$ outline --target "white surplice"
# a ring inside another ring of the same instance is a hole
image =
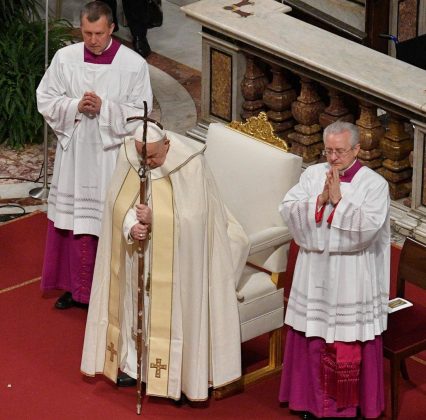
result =
[[[286,314],[285,322],[296,330],[305,332],[306,337],[321,337],[330,343],[336,341],[350,342],[371,340],[384,331],[387,325],[390,267],[390,231],[389,212],[390,202],[387,183],[383,177],[366,167],[361,167],[350,183],[340,182],[342,198],[337,206],[331,224],[327,223],[327,219],[333,208],[332,204],[327,204],[322,221],[317,224],[315,218],[317,197],[322,192],[329,166],[325,163],[308,167],[303,173],[298,184],[288,192],[280,206],[280,211],[300,249],[297,261]]]
[[[58,138],[53,176],[48,202],[48,217],[57,228],[71,230],[76,234],[86,234],[99,235],[104,201],[109,182],[116,163],[119,149],[124,137],[133,133],[137,123],[126,123],[127,117],[143,115],[143,101],[147,102],[150,113],[153,101],[147,63],[141,56],[123,45],[120,46],[111,64],[96,64],[84,62],[84,43],[78,43],[58,50],[37,89],[37,98],[38,108]],[[96,116],[87,116],[78,112],[78,104],[86,91],[95,92],[102,100],[101,112]]]
[[[167,397],[179,399],[182,391],[190,400],[207,400],[209,386],[217,387],[233,381],[241,376],[241,343],[236,291],[236,284],[241,275],[248,253],[248,240],[241,227],[223,205],[212,176],[202,153],[203,146],[168,131],[167,136],[171,142],[165,163],[151,172],[152,181],[168,176],[173,187],[174,231],[172,313],[170,364]],[[134,168],[139,166],[133,141],[128,141],[122,149],[111,185],[105,210],[95,269],[86,328],[81,367],[81,371],[89,376],[104,372],[109,300],[112,210],[116,197],[131,166],[127,159],[131,161]],[[134,322],[136,307],[136,291],[137,257],[136,248],[129,247],[128,232],[134,221],[131,208],[129,212],[123,221],[124,249],[120,253],[125,256],[121,262],[120,272],[125,272],[125,278],[119,279],[126,284],[122,293],[120,344],[118,354],[120,369],[136,378],[136,356],[134,330]],[[146,370],[145,347],[142,370]],[[149,299],[144,308],[149,309]]]

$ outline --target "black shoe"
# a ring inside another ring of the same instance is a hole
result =
[[[88,308],[88,304],[83,303],[75,301],[72,297],[72,296],[71,292],[66,292],[59,298],[58,298],[55,304],[55,308],[63,310],[64,309],[68,309],[72,307],[77,307],[81,308],[86,309]]]
[[[74,300],[72,300],[73,304],[73,306],[84,309],[88,309],[88,306],[90,306],[86,303],[79,302]]]
[[[135,51],[143,57],[146,58],[150,55],[151,51],[151,49],[148,42],[146,37],[140,37],[136,36],[133,40],[133,46]]]
[[[188,399],[186,398],[185,394],[181,393],[181,396],[179,400],[173,400],[175,406],[180,407],[183,405],[188,404],[190,403]]]
[[[317,418],[310,413],[308,412],[302,412],[301,414],[300,412],[300,417],[305,420],[313,420]]]
[[[58,298],[55,304],[55,308],[60,309],[68,309],[74,306],[72,296],[73,295],[69,292],[65,292],[62,296]]]
[[[133,378],[126,374],[126,373],[123,372],[119,374],[117,378],[117,386],[122,387],[131,387],[136,386],[137,382],[137,380]]]

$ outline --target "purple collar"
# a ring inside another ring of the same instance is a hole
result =
[[[352,165],[341,173],[340,176],[340,181],[343,182],[351,182],[356,173],[361,169],[362,165],[357,158]]]
[[[116,39],[112,39],[111,45],[99,55],[96,55],[91,52],[84,45],[84,62],[88,63],[97,64],[111,64],[114,59],[117,52],[121,45]]]

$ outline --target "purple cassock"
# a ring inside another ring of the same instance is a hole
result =
[[[357,417],[357,405],[338,409],[336,400],[325,392],[323,376],[324,371],[321,361],[321,356],[326,350],[325,339],[313,337],[305,337],[304,333],[290,328],[286,336],[285,351],[279,396],[280,402],[289,402],[289,408],[296,411],[310,412],[318,418],[327,417]],[[361,362],[359,382],[359,407],[363,418],[378,418],[385,408],[384,393],[383,362],[382,339],[380,335],[373,340],[361,343]]]
[[[51,220],[48,221],[46,245],[41,283],[41,289],[44,291],[59,289],[72,293],[73,300],[82,303],[89,303],[92,280],[98,241],[98,237],[84,234],[74,235],[72,231],[56,228]],[[84,62],[95,64],[111,64],[121,44],[113,38],[111,44],[101,55],[92,54],[85,46],[84,51]]]
[[[373,340],[362,343],[357,342],[360,354],[359,378],[352,378],[349,369],[343,373],[348,382],[355,379],[358,388],[355,402],[349,403],[342,407],[328,391],[329,387],[328,373],[325,361],[330,348],[323,338],[315,337],[306,337],[304,333],[290,328],[286,334],[285,350],[279,397],[280,402],[288,402],[290,410],[308,412],[319,418],[328,417],[356,417],[358,408],[364,418],[378,418],[385,408],[384,393],[383,360],[382,337],[378,336]],[[362,166],[357,159],[353,165],[340,176],[340,182],[351,182],[355,175]]]

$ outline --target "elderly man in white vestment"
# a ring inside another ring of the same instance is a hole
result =
[[[126,123],[128,117],[142,114],[143,101],[147,101],[149,112],[152,106],[152,96],[147,63],[143,58],[111,37],[114,27],[111,10],[104,2],[95,1],[84,5],[80,15],[83,41],[60,49],[55,55],[37,89],[37,101],[39,110],[53,130],[58,140],[53,174],[48,201],[48,232],[41,286],[42,290],[61,289],[67,291],[56,301],[55,308],[62,309],[88,303],[89,299],[98,237],[100,233],[101,219],[106,193],[123,138],[133,132],[137,125]]]
[[[383,360],[381,335],[387,326],[390,267],[390,235],[389,212],[390,201],[387,182],[377,173],[362,165],[357,158],[360,149],[358,128],[354,124],[337,121],[324,130],[324,152],[327,162],[308,167],[303,173],[298,184],[287,193],[279,209],[297,243],[300,247],[286,313],[285,323],[291,327],[287,334],[280,394],[280,401],[289,403],[291,409],[319,417],[355,417],[358,410],[363,417],[372,418],[379,417],[384,408]]]
[[[102,373],[116,383],[119,370],[133,378],[137,378],[137,358],[136,351],[138,246],[140,240],[150,236],[145,261],[152,261],[144,289],[145,303],[143,337],[142,379],[146,384],[146,394],[180,400],[181,392],[190,400],[206,400],[210,386],[220,386],[235,380],[241,376],[240,331],[236,294],[236,282],[240,278],[248,253],[248,239],[240,226],[223,205],[203,154],[205,145],[173,133],[162,131],[150,122],[147,134],[146,161],[150,168],[151,186],[148,193],[149,205],[139,204],[139,183],[138,172],[143,128],[137,129],[134,138],[128,138],[122,148],[112,182],[104,215],[87,320],[81,368],[83,373],[89,375]]]

